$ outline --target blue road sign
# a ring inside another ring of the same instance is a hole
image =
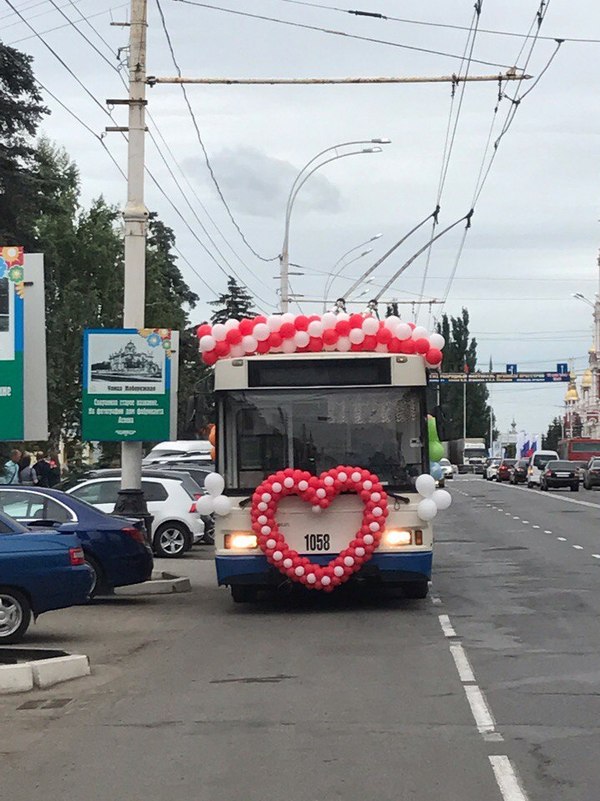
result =
[[[516,375],[518,371],[517,368],[517,364],[507,364],[506,367],[506,372],[507,374]]]
[[[566,363],[557,363],[557,373],[562,374],[560,375],[567,374],[569,371],[568,364]]]

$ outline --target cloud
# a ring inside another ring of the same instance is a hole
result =
[[[258,217],[278,218],[283,216],[291,186],[300,169],[290,162],[271,157],[254,147],[226,148],[210,158],[213,169],[223,192],[235,211]],[[332,214],[341,209],[340,192],[325,176],[316,174],[310,178],[300,192],[295,207],[296,211],[326,211]],[[199,158],[187,159],[185,166],[192,178],[198,182],[206,180],[204,164]]]

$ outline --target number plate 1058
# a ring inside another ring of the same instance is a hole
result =
[[[331,539],[329,534],[309,534],[304,536],[306,550],[315,552],[316,551],[329,551],[331,547]]]

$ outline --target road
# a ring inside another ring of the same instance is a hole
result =
[[[440,517],[432,598],[414,603],[387,597],[321,598],[298,605],[285,601],[238,607],[215,585],[210,553],[168,563],[193,579],[192,594],[144,599],[113,599],[41,617],[28,643],[90,654],[95,674],[47,692],[0,698],[3,732],[2,798],[25,801],[41,796],[64,801],[249,801],[410,800],[479,801],[592,801],[598,797],[600,738],[600,597],[600,493],[545,494],[462,477],[453,483],[454,506]]]

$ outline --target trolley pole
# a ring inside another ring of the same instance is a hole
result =
[[[145,296],[145,267],[148,212],[144,200],[146,80],[147,14],[147,0],[131,0],[129,52],[129,92],[127,201],[124,210],[124,308],[123,323],[125,328],[140,329],[144,327]],[[115,511],[140,516],[148,515],[141,485],[142,442],[122,442],[122,473],[121,490]]]

